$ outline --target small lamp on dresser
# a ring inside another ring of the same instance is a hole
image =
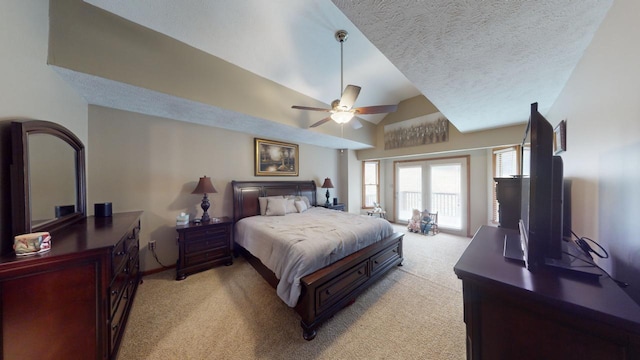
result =
[[[208,198],[207,194],[217,193],[217,192],[212,183],[210,178],[206,176],[200,177],[197,185],[192,194],[204,194],[201,204],[201,208],[203,209],[203,214],[201,220],[204,223],[209,222],[211,219],[207,211],[210,206],[210,202]]]
[[[326,207],[330,207],[331,205],[329,201],[330,195],[329,189],[334,187],[330,179],[331,178],[325,178],[325,179],[321,187],[321,188],[325,188],[327,189],[326,194],[326,201],[324,205]]]

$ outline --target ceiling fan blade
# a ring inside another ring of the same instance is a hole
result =
[[[333,109],[319,108],[303,106],[299,106],[295,105],[291,107],[294,109],[306,110],[317,111],[329,112]]]
[[[389,113],[397,111],[398,106],[396,105],[379,105],[377,106],[372,106],[362,107],[354,109],[356,113],[361,114],[370,114]]]
[[[311,125],[310,128],[318,127],[319,126],[331,120],[331,117],[327,117]]]
[[[363,127],[362,123],[360,121],[354,117],[351,121],[350,119],[350,123],[353,129],[355,130],[359,129]]]
[[[342,109],[348,110],[352,108],[359,94],[361,87],[353,85],[347,85],[342,95],[340,100],[339,107]]]

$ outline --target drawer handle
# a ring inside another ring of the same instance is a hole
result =
[[[112,330],[114,331],[117,330],[118,326],[120,325],[118,324],[116,324],[112,326]]]
[[[111,293],[114,297],[115,296],[120,292],[117,290],[112,290]]]
[[[397,249],[394,248],[392,251],[395,253],[399,252],[397,250]]]
[[[331,295],[331,294],[330,290],[326,290],[325,294],[326,292],[326,295]]]
[[[362,269],[361,271],[360,269],[358,272],[359,275],[362,275],[363,273]]]
[[[122,256],[126,254],[126,253],[125,251],[122,251],[118,252],[114,255],[118,256]]]
[[[376,260],[374,260],[374,264],[378,264],[378,261]]]

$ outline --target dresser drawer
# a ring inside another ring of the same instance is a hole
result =
[[[364,261],[353,268],[341,276],[320,287],[316,291],[316,312],[321,311],[327,307],[332,305],[340,299],[344,298],[345,294],[351,291],[368,279],[367,268],[368,261]]]
[[[117,342],[118,337],[124,325],[125,310],[126,310],[128,302],[127,299],[128,295],[125,293],[123,297],[116,303],[116,307],[114,311],[110,320],[110,348],[112,352]],[[127,287],[124,288],[127,289]]]
[[[117,242],[113,249],[112,254],[112,276],[116,276],[117,273],[121,272],[126,263],[128,259],[128,253],[126,245],[127,245],[125,239],[121,239],[121,240]]]
[[[125,290],[128,278],[128,274],[123,271],[118,273],[113,280],[109,289],[110,297],[110,307],[112,314],[116,307],[121,297]]]

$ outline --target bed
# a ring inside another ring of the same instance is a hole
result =
[[[363,235],[359,241],[364,243],[354,253],[349,250],[344,254],[334,254],[334,259],[317,261],[330,263],[300,277],[291,276],[300,280],[298,290],[289,293],[279,288],[284,288],[275,272],[265,264],[273,265],[273,260],[266,258],[263,263],[258,256],[265,258],[264,252],[252,247],[245,238],[247,230],[243,228],[248,221],[261,221],[268,217],[258,216],[261,212],[259,198],[273,196],[287,196],[306,197],[312,206],[316,205],[316,185],[314,181],[232,181],[235,229],[234,230],[234,247],[236,254],[242,253],[252,265],[278,293],[285,303],[294,308],[301,317],[303,336],[306,340],[312,340],[316,335],[318,327],[326,320],[355,300],[358,295],[392,268],[401,265],[403,260],[402,251],[402,242],[404,234],[391,232]],[[321,208],[310,208],[307,213],[323,213],[331,218],[341,216],[348,217],[358,217],[357,223],[374,220],[378,222],[387,222],[382,219],[344,213],[338,211]],[[299,214],[288,218],[303,223],[307,220]],[[268,236],[251,233],[254,240],[263,240]],[[288,216],[275,216],[282,226],[282,220]],[[276,270],[282,276],[281,268]],[[333,241],[326,237],[323,241]],[[283,234],[283,240],[289,237]],[[248,249],[254,249],[255,255]]]

